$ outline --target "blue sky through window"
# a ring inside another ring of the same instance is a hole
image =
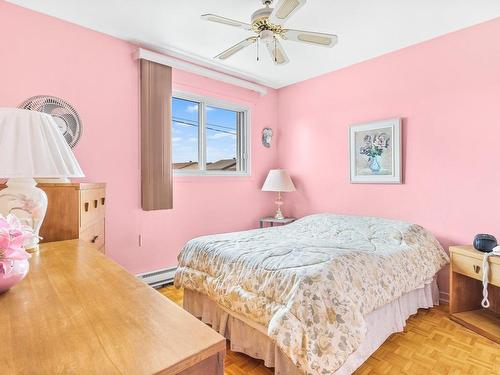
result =
[[[172,98],[172,133],[173,155],[173,163],[177,163],[198,162],[198,144],[199,112],[200,106],[197,102],[176,98]],[[214,163],[220,160],[236,159],[237,151],[237,112],[216,107],[206,106],[206,153],[207,163]]]
[[[198,119],[199,103],[177,98],[172,98],[172,131],[173,163],[198,162],[198,131],[199,123]]]
[[[230,159],[236,159],[237,112],[219,108],[207,106],[206,142],[207,144],[207,162],[215,162],[219,160]]]

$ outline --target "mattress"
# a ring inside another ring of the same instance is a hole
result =
[[[424,285],[450,260],[433,235],[420,226],[400,221],[371,217],[346,216],[329,214],[307,216],[287,226],[201,237],[189,241],[179,254],[179,265],[175,278],[175,284],[205,295],[224,308],[266,328],[267,334],[283,354],[305,374],[330,374],[341,367],[350,355],[358,349],[366,336],[367,328],[366,316],[377,309]]]

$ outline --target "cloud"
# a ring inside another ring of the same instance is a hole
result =
[[[189,140],[187,141],[192,142],[198,142],[198,138],[196,137],[191,137],[187,139]]]
[[[186,112],[190,113],[194,113],[198,111],[199,109],[199,104],[195,103],[195,104],[190,105],[186,107]],[[216,109],[211,107],[207,106],[206,107],[206,111],[212,111]]]
[[[213,139],[220,139],[228,137],[230,137],[234,138],[236,136],[233,134],[226,133],[220,132],[218,132],[208,138]]]
[[[182,141],[182,137],[173,137],[172,140],[172,142],[178,142]]]

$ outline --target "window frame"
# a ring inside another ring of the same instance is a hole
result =
[[[173,91],[171,97],[198,103],[198,165],[204,169],[193,170],[173,169],[174,176],[251,176],[251,154],[250,156],[251,141],[250,136],[251,112],[249,107],[229,102],[228,101],[207,96],[193,94],[181,91]],[[241,129],[238,129],[236,153],[237,155],[237,169],[243,169],[235,171],[209,170],[206,169],[206,156],[207,152],[206,145],[206,107],[215,107],[245,114],[242,122],[237,125]],[[170,125],[173,126],[173,118]],[[243,160],[243,168],[240,165]]]

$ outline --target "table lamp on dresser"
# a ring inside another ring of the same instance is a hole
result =
[[[282,192],[292,192],[296,190],[294,185],[287,171],[282,169],[273,169],[275,170],[270,170],[262,188],[262,191],[268,191],[277,192],[278,194],[277,198],[275,202],[277,206],[277,210],[275,214],[274,218],[280,220],[284,219],[281,209],[283,202],[281,195]]]
[[[0,108],[0,178],[8,178],[7,187],[0,191],[0,211],[1,215],[13,214],[19,218],[23,223],[31,227],[36,237],[27,248],[35,252],[38,248],[38,234],[46,213],[48,201],[46,193],[37,187],[35,178],[66,179],[72,177],[85,177],[71,149],[65,140],[52,116],[40,112],[9,108]]]

